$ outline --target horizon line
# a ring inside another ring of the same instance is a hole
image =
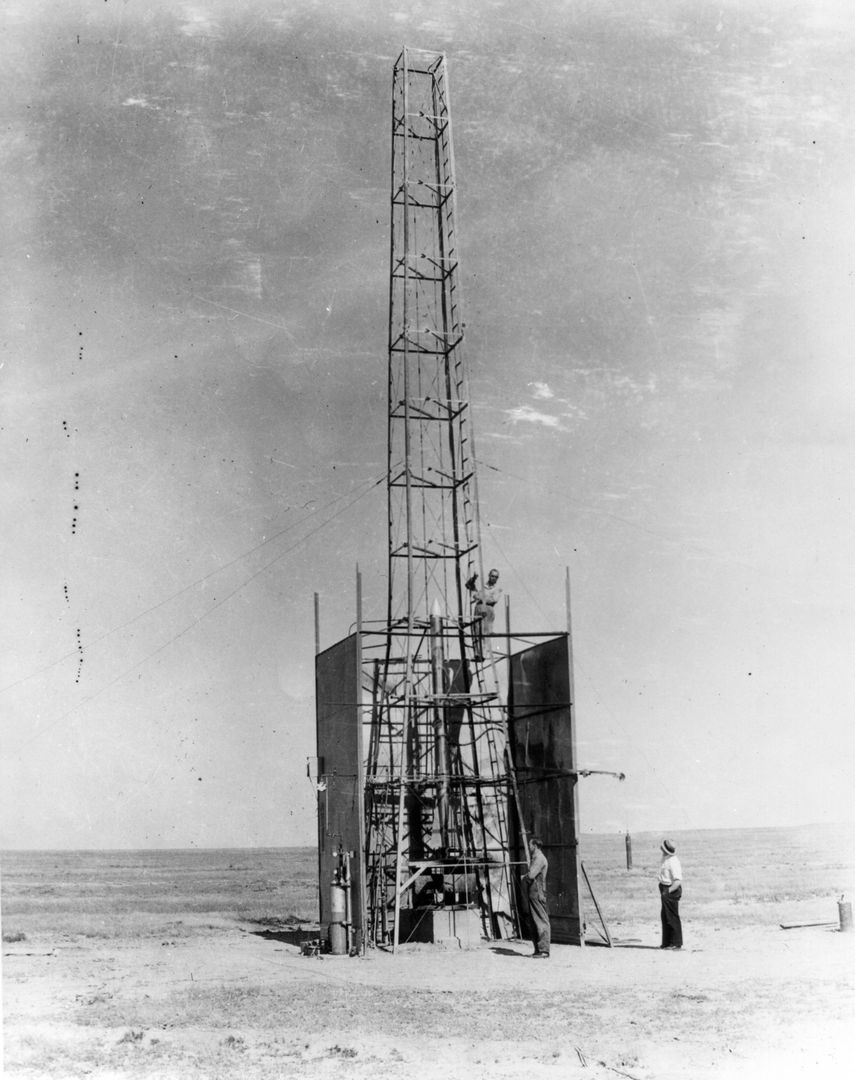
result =
[[[9,854],[137,853],[149,853],[235,851],[246,852],[259,851],[317,850],[317,843],[297,843],[274,845],[192,845],[180,847],[28,847],[0,847],[0,857]],[[581,831],[580,838],[640,836],[679,835],[690,833],[750,832],[816,829],[855,829],[855,821],[815,822],[785,825],[729,826],[662,830],[640,829],[634,832],[622,830],[596,831]]]

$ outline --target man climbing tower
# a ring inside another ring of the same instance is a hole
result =
[[[499,573],[497,569],[491,569],[488,574],[487,585],[480,589],[477,588],[478,573],[474,573],[465,583],[467,589],[472,593],[473,607],[473,636],[476,662],[482,662],[484,658],[484,648],[485,638],[489,648],[489,637],[492,633],[495,616],[495,607],[503,592],[498,585]]]

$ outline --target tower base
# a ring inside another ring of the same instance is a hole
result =
[[[432,943],[463,948],[470,948],[478,946],[482,940],[481,917],[478,908],[473,906],[446,906],[435,909],[421,909],[415,908],[401,909],[399,942],[404,943]]]

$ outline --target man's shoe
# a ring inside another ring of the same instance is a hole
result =
[[[536,952],[532,954],[532,958],[544,958],[549,959],[550,954],[546,952]]]
[[[667,950],[672,951],[678,951],[682,949],[682,946],[678,945],[670,945],[665,947]]]

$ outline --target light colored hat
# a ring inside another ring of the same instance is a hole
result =
[[[674,844],[666,838],[662,842],[660,850],[664,854],[668,856],[675,854],[676,849]]]

